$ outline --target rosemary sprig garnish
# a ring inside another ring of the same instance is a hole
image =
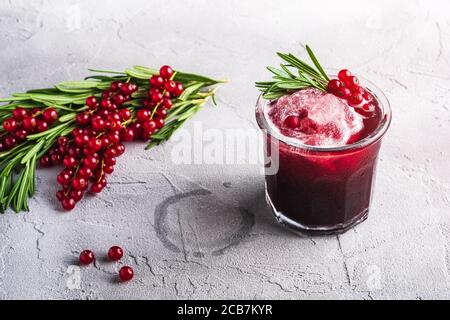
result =
[[[51,107],[58,110],[58,122],[44,132],[29,135],[26,140],[12,149],[7,151],[0,152],[0,212],[4,212],[8,207],[12,207],[16,212],[23,211],[28,211],[27,199],[35,193],[35,174],[37,161],[53,146],[58,137],[68,135],[75,127],[75,118],[76,114],[86,109],[85,102],[90,95],[100,98],[102,91],[109,88],[114,81],[130,81],[138,85],[140,89],[132,95],[132,99],[124,104],[134,115],[136,108],[142,107],[144,99],[149,88],[149,79],[153,74],[158,74],[158,70],[140,66],[136,66],[123,72],[95,70],[89,70],[98,74],[90,76],[81,81],[69,81],[60,83],[52,88],[36,89],[21,93],[14,93],[11,97],[0,99],[0,117],[1,122],[11,116],[11,111],[17,107],[29,109]],[[215,90],[212,86],[227,81],[215,80],[204,76],[176,71],[175,80],[181,82],[185,89],[182,95],[174,101],[173,107],[169,110],[165,126],[153,136],[146,149],[149,149],[169,139],[171,135],[198,111],[210,98],[214,98]],[[0,127],[0,137],[4,134],[4,130]]]
[[[277,55],[283,59],[285,63],[280,64],[280,69],[272,67],[266,67],[273,74],[272,81],[256,82],[256,87],[263,93],[263,97],[270,100],[277,99],[287,94],[289,94],[295,91],[311,87],[313,87],[326,92],[326,90],[329,78],[315,56],[313,52],[307,44],[306,46],[306,50],[313,64],[313,66],[303,61],[292,54],[288,53],[288,54],[278,52]]]

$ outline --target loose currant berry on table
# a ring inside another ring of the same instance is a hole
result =
[[[88,265],[92,263],[95,259],[95,257],[92,251],[88,250],[85,250],[81,252],[79,257],[80,263],[84,265]]]
[[[108,256],[112,261],[116,261],[120,260],[123,256],[123,250],[121,247],[117,246],[112,246],[108,251]]]
[[[22,120],[28,116],[28,113],[26,109],[21,107],[17,107],[12,111],[12,115],[14,119],[21,121]]]
[[[300,123],[300,118],[294,115],[290,115],[292,116],[288,116],[285,120],[285,123],[289,128],[294,129],[299,127]]]
[[[4,127],[5,131],[10,132],[10,133],[15,131],[17,128],[18,127],[17,124],[16,120],[12,118],[6,118],[3,123],[3,129]]]
[[[130,281],[134,276],[134,272],[132,268],[128,266],[123,266],[119,271],[119,276],[122,281],[127,282],[125,281]]]
[[[174,71],[171,66],[165,65],[160,68],[160,76],[164,79],[169,79],[173,76],[174,72]]]
[[[53,124],[58,118],[58,114],[56,110],[52,108],[48,108],[43,112],[42,117],[42,119],[48,124]]]

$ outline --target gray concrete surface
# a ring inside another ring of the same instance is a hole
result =
[[[376,83],[385,91],[393,106],[394,120],[381,152],[375,195],[369,219],[360,226],[338,237],[299,238],[275,224],[264,202],[262,176],[255,164],[205,165],[175,165],[171,159],[175,141],[147,153],[140,144],[130,145],[110,179],[110,185],[100,196],[84,200],[71,214],[59,211],[54,195],[56,170],[39,171],[38,192],[30,201],[31,213],[16,215],[10,211],[0,217],[0,299],[25,298],[88,299],[233,298],[302,299],[306,298],[411,299],[450,298],[450,21],[449,1],[168,1],[28,1],[2,0],[0,4],[0,95],[48,85],[62,80],[83,78],[88,67],[120,69],[135,64],[154,66],[170,63],[177,68],[230,79],[230,83],[219,90],[218,107],[207,106],[186,128],[191,133],[199,122],[205,130],[255,128],[253,109],[257,96],[253,81],[268,78],[264,66],[277,63],[275,52],[281,50],[301,53],[301,44],[310,43],[326,66],[346,66]],[[124,262],[135,268],[136,278],[132,283],[122,284],[116,282],[117,265],[103,261],[107,250],[113,244],[121,245],[126,251]],[[96,266],[76,268],[78,252],[89,247],[98,254]]]

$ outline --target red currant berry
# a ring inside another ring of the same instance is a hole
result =
[[[145,122],[144,121],[143,126],[144,132],[149,133],[153,133],[156,129],[156,124],[154,120],[150,120]]]
[[[92,175],[93,174],[92,171],[89,167],[84,167],[84,166],[80,168],[77,174],[80,177],[86,179],[90,178]]]
[[[90,115],[87,113],[78,113],[76,117],[76,121],[79,125],[83,126],[87,125],[90,121]]]
[[[121,280],[125,282],[126,281],[130,281],[134,276],[134,272],[132,268],[128,266],[123,266],[119,271],[119,276]]]
[[[22,125],[23,129],[27,131],[28,132],[33,132],[36,127],[37,123],[35,118],[31,117],[27,117],[23,119]]]
[[[37,132],[43,132],[47,130],[48,129],[48,125],[47,122],[46,122],[42,120],[37,120],[37,124],[36,128]]]
[[[116,261],[120,260],[123,256],[123,249],[118,246],[112,246],[108,251],[108,256],[112,261]]]
[[[50,157],[52,164],[57,165],[61,163],[62,162],[62,158],[60,154],[52,154]]]
[[[335,94],[340,98],[345,99],[349,98],[351,94],[351,90],[349,88],[343,87],[339,87]]]
[[[118,94],[116,95],[112,98],[112,102],[116,105],[120,106],[121,105],[125,102],[125,98],[122,94]]]
[[[120,137],[119,134],[114,133],[110,133],[107,138],[109,139],[110,143],[115,144],[119,142],[120,141]]]
[[[87,180],[83,178],[79,177],[78,177],[73,180],[71,185],[73,189],[78,191],[82,190],[86,190],[86,189],[88,185]]]
[[[3,128],[8,132],[14,132],[17,128],[17,121],[12,118],[8,118],[4,120],[3,124]]]
[[[91,187],[91,189],[90,189],[92,193],[99,193],[103,190],[105,186],[102,183],[98,182],[96,183],[94,183]]]
[[[88,107],[88,108],[92,110],[97,108],[98,107],[98,103],[96,98],[95,96],[91,96],[86,99],[86,104]]]
[[[158,108],[157,112],[156,110],[156,115],[164,119],[165,118],[167,117],[167,110],[163,108]]]
[[[350,71],[346,69],[341,69],[343,70],[340,70],[338,74],[338,78],[342,81],[345,82],[345,80],[351,76],[352,76],[351,72]]]
[[[7,136],[4,140],[4,147],[5,145],[6,149],[10,149],[16,146],[17,142],[16,138],[15,138],[12,136]]]
[[[41,157],[39,161],[41,167],[42,167],[46,168],[51,166],[51,161],[49,156],[47,155],[45,155]]]
[[[42,117],[42,118],[46,123],[50,124],[53,124],[58,118],[58,114],[56,110],[53,108],[48,108],[43,112]]]
[[[122,155],[125,151],[125,146],[123,144],[119,143],[117,145],[116,144],[114,148],[115,150],[115,154],[117,157]]]
[[[342,87],[343,85],[341,81],[337,79],[333,79],[329,81],[327,87],[327,91],[334,94],[335,93],[336,93],[338,89]]]
[[[106,157],[104,158],[104,162],[106,165],[110,165],[114,166],[116,163],[116,158],[114,157]]]
[[[59,137],[57,141],[58,145],[63,146],[65,146],[68,142],[68,138],[64,136],[60,136],[62,137]]]
[[[155,93],[153,94],[152,94],[150,98],[153,103],[157,104],[161,102],[163,98],[163,95],[160,93]]]
[[[175,88],[171,93],[174,97],[178,97],[183,93],[184,89],[183,85],[181,83],[177,82]]]
[[[172,101],[169,99],[165,98],[162,103],[163,107],[166,109],[171,109],[173,105]]]
[[[75,202],[77,202],[81,200],[84,194],[84,191],[82,190],[71,190],[69,194],[69,198],[71,198],[75,200]]]
[[[101,149],[102,145],[102,140],[101,140],[97,138],[91,138],[89,141],[88,146],[91,151],[95,152]]]
[[[160,76],[164,79],[169,79],[173,76],[174,72],[174,71],[170,66],[166,65],[160,68]]]
[[[357,77],[355,76],[349,76],[344,82],[346,86],[347,87],[351,89],[351,90],[355,90],[359,85],[359,81]]]
[[[125,96],[130,95],[134,92],[134,88],[130,83],[126,83],[121,86],[120,90]]]
[[[84,134],[80,134],[82,135],[77,135],[74,140],[75,144],[80,147],[82,147],[86,145],[89,141],[89,136]]]
[[[99,117],[96,117],[92,119],[92,127],[95,131],[99,132],[104,130],[105,128],[105,123],[103,119]]]
[[[119,90],[122,85],[123,84],[119,81],[115,81],[111,83],[111,90],[115,92]]]
[[[25,119],[28,115],[28,113],[26,109],[21,107],[17,107],[12,111],[12,115],[14,119],[19,120],[19,121]]]
[[[64,210],[68,211],[73,210],[76,204],[75,200],[70,198],[64,198],[61,203]]]
[[[176,86],[177,85],[175,81],[169,80],[171,81],[166,81],[164,87],[167,92],[171,93],[175,90]]]
[[[107,109],[111,108],[112,104],[111,100],[109,99],[102,99],[102,100],[100,104],[100,105],[103,109]]]
[[[71,132],[72,137],[75,137],[79,135],[83,134],[83,129],[79,128],[74,128]]]
[[[124,108],[120,110],[119,113],[120,120],[125,121],[129,120],[131,117],[131,113],[129,109],[128,108]]]
[[[79,257],[80,263],[84,265],[88,265],[92,263],[94,261],[95,257],[92,251],[88,250],[85,250],[81,252]]]
[[[157,88],[162,88],[164,85],[164,79],[160,76],[155,75],[151,77],[149,81],[151,86]]]
[[[363,98],[361,94],[359,93],[352,93],[348,99],[348,103],[352,106],[356,106],[362,103],[363,102]]]
[[[114,166],[105,165],[103,168],[103,172],[107,174],[112,174],[114,171]]]
[[[93,155],[88,155],[83,161],[83,165],[91,169],[91,170],[95,169],[98,163],[98,159]]]
[[[70,156],[66,156],[63,161],[64,166],[67,168],[72,168],[76,166],[77,162],[75,158],[76,157]]]
[[[133,141],[135,137],[135,133],[133,129],[129,128],[127,128],[121,131],[121,138],[125,141]]]
[[[295,116],[296,115],[291,115],[286,118],[284,124],[285,122],[285,125],[292,129],[298,128],[300,125],[300,121],[299,117]]]
[[[156,128],[159,129],[163,128],[165,124],[165,122],[163,118],[156,118],[154,119],[156,126]]]
[[[14,132],[14,134],[15,138],[19,141],[22,142],[20,141],[25,141],[27,137],[27,132],[23,129],[19,129]]]
[[[137,121],[142,122],[143,122],[149,119],[150,115],[149,111],[144,109],[140,109],[142,110],[137,111],[136,115]]]
[[[70,183],[71,177],[71,176],[68,171],[63,170],[57,177],[57,182],[62,185],[66,185]]]

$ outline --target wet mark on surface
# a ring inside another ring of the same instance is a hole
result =
[[[157,206],[155,212],[155,228],[156,234],[165,247],[173,252],[187,254],[184,242],[183,235],[180,235],[183,247],[181,248],[168,237],[171,231],[168,221],[169,215],[169,207],[186,198],[206,196],[213,194],[209,190],[201,189],[197,189],[192,191],[178,194],[168,198]],[[190,253],[195,257],[203,257],[205,249],[210,252],[211,255],[216,256],[224,254],[228,248],[237,246],[249,233],[255,222],[255,215],[244,208],[240,207],[238,209],[241,218],[238,226],[234,231],[228,232],[228,234],[218,239],[205,241],[201,244],[201,248]]]
[[[232,188],[232,183],[230,182],[224,182],[223,185],[225,188]]]

